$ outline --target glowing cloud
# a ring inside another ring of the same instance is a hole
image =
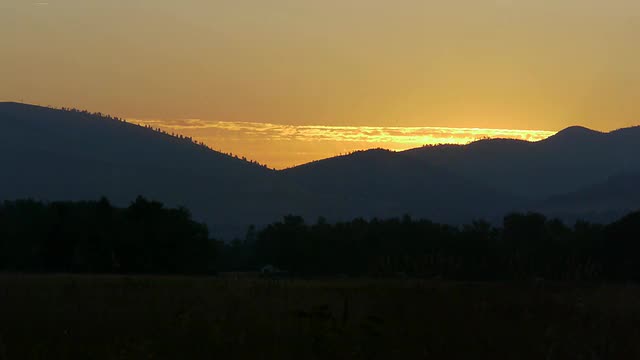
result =
[[[248,122],[206,121],[198,119],[166,120],[150,120],[130,119],[134,123],[159,128],[170,133],[176,133],[191,137],[207,144],[213,148],[247,157],[276,168],[283,168],[356,150],[379,147],[399,151],[425,145],[448,144],[464,144],[486,138],[505,138],[532,141],[539,141],[552,135],[556,132],[532,130],[490,129],[438,127],[411,127],[296,125]]]

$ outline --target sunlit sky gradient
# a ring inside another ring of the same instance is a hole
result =
[[[399,151],[426,145],[441,144],[464,144],[484,138],[508,138],[532,141],[538,141],[551,136],[555,132],[543,131],[459,128],[433,127],[401,127],[285,125],[267,123],[206,121],[195,119],[175,120],[171,121],[128,119],[134,123],[159,129],[174,134],[180,134],[191,137],[195,140],[208,144],[216,149],[252,159],[276,169],[280,169],[302,164],[312,161],[359,150],[379,147]]]
[[[212,124],[245,122],[297,126],[435,127],[542,130],[556,131],[575,123],[599,130],[609,130],[640,123],[640,0],[445,0],[335,0],[313,1],[289,0],[50,0],[46,1],[0,0],[0,100],[15,100],[46,105],[77,107],[135,119],[201,119]],[[314,144],[314,153],[333,154],[358,142],[327,142]],[[252,149],[239,141],[233,145],[210,143],[212,147],[251,156]],[[215,139],[207,129],[182,129],[205,139]],[[286,141],[282,140],[281,150],[286,153]],[[272,162],[282,164],[284,160],[274,158]],[[366,140],[365,145],[379,144]]]

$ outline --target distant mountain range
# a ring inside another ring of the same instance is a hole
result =
[[[447,145],[423,147],[401,152],[370,150],[318,161],[285,170],[277,171],[215,151],[184,138],[173,136],[106,116],[73,110],[60,110],[15,103],[0,103],[0,200],[26,198],[49,200],[73,200],[96,199],[104,195],[118,205],[125,205],[141,194],[173,206],[183,205],[193,211],[195,219],[208,223],[213,234],[227,238],[241,235],[249,224],[266,224],[288,214],[299,214],[312,221],[321,216],[331,221],[365,217],[388,217],[406,214],[451,223],[465,222],[475,218],[499,219],[505,212],[536,210],[571,220],[579,218],[608,220],[627,210],[640,208],[640,191],[636,185],[640,180],[640,127],[623,129],[609,133],[602,133],[579,127],[569,128],[545,140],[535,143],[513,140],[484,140],[465,145]]]
[[[579,127],[570,127],[547,139],[537,142],[530,142],[514,140],[481,140],[465,146],[451,145],[419,148],[405,151],[404,154],[437,166],[444,166],[461,175],[469,177],[498,189],[526,199],[534,200],[575,191],[605,181],[612,176],[640,172],[640,158],[636,155],[640,149],[640,127],[623,129],[609,133],[602,133]]]

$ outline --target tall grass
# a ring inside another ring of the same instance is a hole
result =
[[[160,277],[34,276],[0,275],[0,360],[12,359],[418,359],[640,359],[640,289],[633,286],[604,286],[551,283],[538,284],[466,283],[409,280],[285,280]]]

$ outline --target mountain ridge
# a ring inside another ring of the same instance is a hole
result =
[[[587,205],[588,191],[607,196],[601,189],[611,176],[640,173],[640,161],[636,156],[640,142],[640,126],[603,133],[580,127],[570,127],[548,139],[536,142],[506,139],[484,139],[465,145],[445,145],[424,147],[398,152],[381,149],[372,149],[320,160],[278,171],[216,151],[186,138],[175,136],[98,113],[67,109],[56,109],[6,102],[0,104],[0,165],[6,175],[0,179],[0,201],[28,197],[50,200],[93,200],[105,195],[117,204],[126,204],[139,195],[163,201],[171,206],[183,205],[191,209],[196,219],[206,222],[215,233],[228,238],[241,235],[249,224],[267,224],[287,214],[296,214],[312,219],[322,216],[334,222],[359,217],[393,217],[405,214],[451,223],[460,223],[479,218],[497,218],[512,210],[549,209],[576,214]],[[604,203],[614,207],[623,202],[598,201],[590,209],[606,211]]]
[[[626,132],[622,130],[606,133],[598,132],[584,128],[571,127],[550,138],[538,142],[489,140],[456,147],[431,147],[411,149],[404,152],[411,156],[435,164],[448,166],[462,175],[471,176],[487,184],[492,184],[513,194],[531,198],[543,198],[585,187],[605,180],[608,176],[640,170],[640,162],[633,154],[639,150],[640,134]]]

